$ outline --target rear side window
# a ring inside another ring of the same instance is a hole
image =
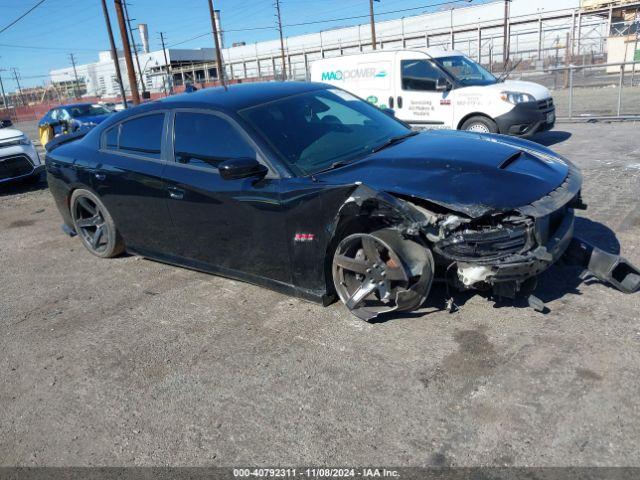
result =
[[[442,73],[427,60],[401,60],[402,80],[402,90],[435,91],[438,78],[443,77]]]
[[[126,121],[117,126],[113,127],[105,132],[104,145],[109,149],[121,151],[127,153],[139,155],[155,159],[160,159],[163,128],[165,113],[159,113],[136,118],[132,120]]]
[[[236,129],[226,120],[216,115],[199,113],[183,112],[177,112],[175,118],[174,152],[176,162],[201,167],[216,168],[222,162],[228,159],[245,157],[256,158],[256,152]]]
[[[106,148],[111,149],[118,149],[118,137],[120,125],[116,125],[105,132],[105,143]]]

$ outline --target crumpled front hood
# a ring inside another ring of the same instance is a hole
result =
[[[360,182],[380,191],[424,199],[472,217],[478,217],[490,211],[507,211],[528,205],[542,198],[561,185],[569,173],[569,162],[548,149],[529,141],[497,135],[485,135],[473,133],[431,129],[345,167],[328,171],[317,176],[319,180],[334,183]]]

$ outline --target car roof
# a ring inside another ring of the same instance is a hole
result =
[[[331,88],[331,86],[321,83],[291,81],[287,82],[259,82],[229,85],[228,87],[218,87],[208,88],[189,93],[185,93],[165,98],[153,103],[171,107],[188,106],[203,106],[235,111],[266,103],[293,95],[321,89]]]
[[[77,103],[61,105],[55,108],[67,108],[76,107],[89,106],[94,105],[94,103],[88,102],[85,102],[81,103]]]

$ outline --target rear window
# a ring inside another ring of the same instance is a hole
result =
[[[161,155],[161,146],[165,113],[158,113],[136,118],[122,123],[107,130],[104,135],[104,143],[105,147],[111,150],[116,150],[126,153],[139,155],[155,159],[159,159]]]

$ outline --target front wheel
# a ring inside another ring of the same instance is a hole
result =
[[[124,251],[124,243],[116,227],[115,222],[102,202],[94,193],[84,189],[78,189],[73,192],[70,202],[71,215],[75,230],[86,248],[93,254],[102,258],[110,258],[118,255]]]
[[[474,116],[465,121],[461,127],[461,131],[462,130],[470,131],[480,133],[497,133],[499,132],[497,124],[494,121],[487,117],[481,116]]]
[[[433,258],[429,248],[414,241],[403,238],[391,228],[370,233],[358,233],[345,237],[338,245],[333,257],[332,270],[335,289],[342,301],[353,314],[364,320],[371,320],[380,315],[394,311],[410,311],[420,307],[426,299],[430,290],[433,278]]]

